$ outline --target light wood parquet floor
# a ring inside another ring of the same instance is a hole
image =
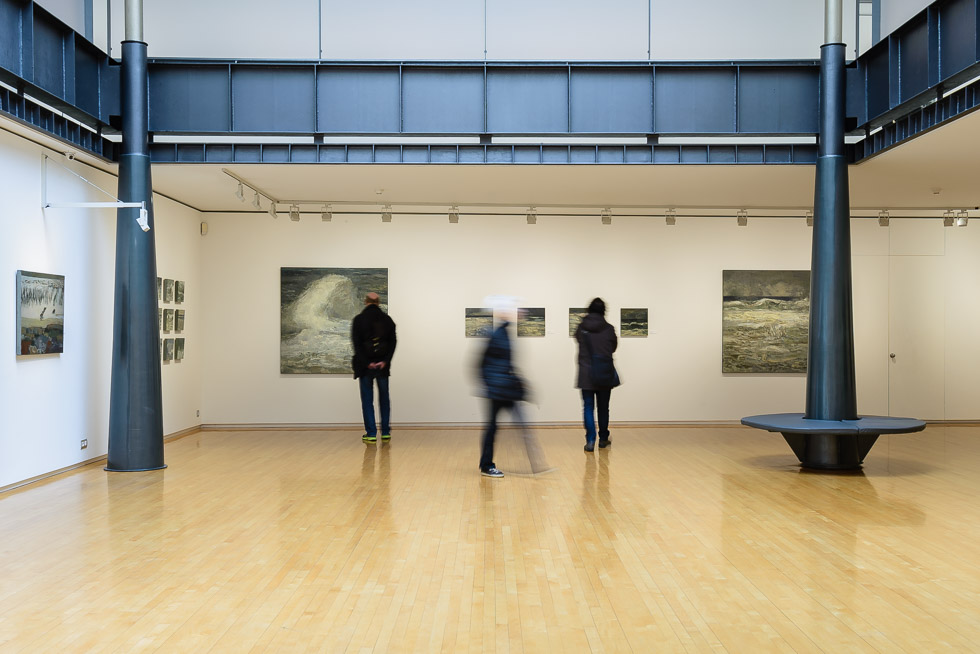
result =
[[[144,473],[106,473],[97,464],[0,496],[0,652],[980,652],[980,427],[937,425],[918,435],[881,437],[858,475],[802,472],[782,437],[740,427],[614,428],[612,448],[586,455],[579,429],[544,429],[536,432],[555,471],[543,477],[478,475],[478,430],[396,430],[392,443],[364,446],[355,431],[233,431],[197,433],[166,445],[167,470]],[[522,468],[517,432],[502,432],[496,461],[504,470]]]

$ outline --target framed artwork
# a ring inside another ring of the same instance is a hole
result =
[[[170,332],[174,330],[174,309],[164,309],[164,323],[163,328],[165,332]]]
[[[722,368],[724,373],[805,373],[807,369],[810,271],[748,270],[727,270],[723,272],[722,324]]]
[[[63,353],[64,326],[65,276],[19,270],[16,273],[16,292],[17,302],[16,323],[17,345],[16,354],[24,356]]]
[[[185,338],[174,338],[174,360],[179,361],[183,360],[184,356],[184,350]]]
[[[388,268],[313,268],[283,267],[280,271],[280,373],[285,374],[351,374],[352,346],[350,340],[351,320],[364,309],[364,298],[368,292],[379,294],[382,311],[388,312]]]
[[[163,301],[165,304],[174,302],[174,280],[170,279],[163,279]]]
[[[163,340],[163,361],[169,361],[173,360],[174,356],[174,339],[168,338]]]
[[[184,281],[175,281],[174,285],[175,303],[183,303],[184,299]]]
[[[158,302],[162,300],[162,280],[161,276],[156,278],[157,284],[157,292]]]
[[[175,312],[175,331],[180,332],[184,331],[185,315],[185,310],[181,309],[177,309]]]
[[[620,333],[622,337],[647,337],[649,332],[648,315],[648,308],[621,308],[621,326]]]
[[[163,310],[162,308],[158,308],[158,329],[162,331],[163,327]]]
[[[518,310],[517,327],[517,337],[544,337],[546,325],[545,314],[545,308],[522,308]]]
[[[466,338],[482,337],[484,338],[489,337],[493,330],[493,312],[492,308],[464,308],[465,320],[464,334]]]
[[[578,327],[578,326],[588,313],[588,308],[569,308],[568,312],[569,314],[569,336],[573,338]]]

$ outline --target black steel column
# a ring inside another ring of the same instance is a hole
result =
[[[137,222],[139,208],[120,208],[117,215],[115,288],[108,456],[107,471],[137,471],[164,468],[161,374],[156,277],[154,223],[148,142],[147,67],[147,44],[137,40],[127,40],[122,43],[121,100],[123,136],[119,168],[118,197],[124,202],[146,202],[150,231],[143,233]]]
[[[811,273],[809,350],[805,418],[817,420],[856,420],[857,416],[853,331],[849,202],[847,164],[844,154],[845,92],[844,43],[829,43],[821,47],[820,110],[820,126],[818,156],[816,167]]]

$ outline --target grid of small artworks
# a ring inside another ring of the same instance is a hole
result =
[[[185,348],[185,339],[182,334],[185,328],[185,309],[166,305],[183,305],[185,295],[185,282],[178,280],[168,279],[157,277],[158,305],[158,326],[161,333],[160,348],[164,362],[179,362],[183,360]]]

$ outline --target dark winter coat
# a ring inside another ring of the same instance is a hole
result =
[[[370,363],[385,362],[384,369],[373,371],[380,376],[390,376],[391,362],[396,345],[396,330],[394,321],[375,304],[365,305],[364,310],[352,320],[351,337],[353,350],[352,366],[355,380],[369,372],[368,366]]]
[[[589,313],[581,322],[575,332],[575,337],[578,344],[578,373],[576,387],[585,390],[597,390],[591,380],[591,354],[610,356],[617,350],[618,340],[613,327],[604,318],[600,313]],[[589,348],[586,339],[590,339],[592,351]]]
[[[523,382],[513,369],[510,339],[507,328],[510,323],[504,322],[493,332],[489,340],[481,362],[481,376],[484,384],[486,397],[493,400],[501,400],[518,401],[524,399],[525,392]]]

